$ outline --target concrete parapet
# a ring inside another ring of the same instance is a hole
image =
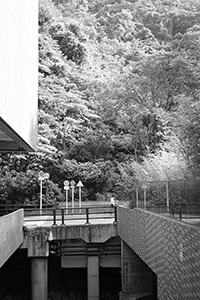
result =
[[[92,224],[82,225],[60,226],[52,226],[50,231],[49,240],[62,240],[73,239],[77,239],[81,238],[83,240],[88,243],[102,243],[106,241],[112,237],[116,237],[117,235],[117,225],[113,223],[114,224]]]
[[[117,237],[117,224],[97,224],[99,225],[91,224],[87,225],[74,225],[68,226],[64,225],[47,227],[34,227],[30,228],[24,227],[24,240],[23,244],[20,248],[28,248],[28,257],[44,257],[49,256],[49,241],[58,240],[81,239],[87,243],[103,243],[112,237]]]
[[[0,254],[1,252],[0,259],[0,268],[9,258],[20,246],[23,242],[23,209],[14,212],[10,214],[4,216],[0,218]]]

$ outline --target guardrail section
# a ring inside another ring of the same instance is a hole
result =
[[[23,209],[21,209],[14,212],[4,216],[0,218],[0,268],[9,258],[19,247],[23,242]]]
[[[43,209],[41,212],[39,208],[33,209],[24,208],[24,225],[27,226],[31,225],[40,226],[64,225],[68,225],[77,224],[77,225],[106,222],[117,222],[117,208],[114,206],[92,206],[94,207],[70,208],[65,209],[63,208],[59,209],[49,208]]]

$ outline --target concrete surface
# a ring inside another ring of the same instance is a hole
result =
[[[0,268],[9,258],[20,246],[23,242],[23,209],[14,212],[8,215],[6,215],[0,218]]]

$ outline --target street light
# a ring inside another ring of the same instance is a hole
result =
[[[47,173],[42,172],[44,171],[40,171],[38,175],[38,179],[40,182],[40,214],[42,214],[42,188],[43,180],[45,180],[49,179],[49,176],[51,176]]]

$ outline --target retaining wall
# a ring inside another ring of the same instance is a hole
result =
[[[118,207],[118,233],[122,240],[126,242],[147,265],[156,273],[158,281],[158,300],[172,300],[176,299],[181,300],[200,300],[200,228],[156,214],[139,209],[129,209],[122,207]]]

